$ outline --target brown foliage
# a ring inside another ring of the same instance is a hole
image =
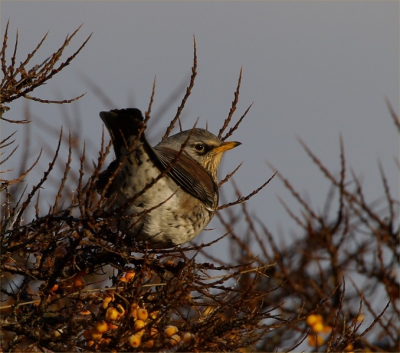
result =
[[[291,217],[297,222],[300,235],[290,245],[277,245],[276,237],[262,221],[248,212],[245,202],[267,185],[271,179],[245,197],[234,183],[237,200],[220,206],[217,216],[227,232],[209,244],[156,251],[135,245],[127,248],[118,229],[119,215],[112,211],[104,195],[98,195],[93,187],[111,149],[103,140],[94,168],[87,161],[85,144],[70,135],[66,142],[61,131],[57,148],[41,180],[27,193],[24,178],[37,166],[37,161],[14,180],[1,179],[2,204],[0,237],[1,245],[2,296],[1,313],[4,351],[111,351],[158,350],[191,351],[209,350],[238,351],[255,350],[270,351],[295,349],[306,339],[313,350],[338,351],[368,350],[373,351],[398,350],[397,324],[399,317],[398,287],[394,275],[399,262],[397,250],[399,230],[396,220],[399,202],[392,197],[382,166],[381,171],[386,207],[384,212],[365,200],[364,191],[354,172],[348,182],[343,143],[340,144],[341,170],[338,178],[301,142],[309,156],[331,184],[326,210],[320,215],[305,201],[284,176],[276,174],[300,205],[302,217],[298,216],[281,201]],[[5,60],[6,33],[1,54],[5,103],[25,96],[71,62],[87,41],[75,53],[56,69],[52,68],[76,32],[49,59],[25,76],[24,66],[15,68],[15,52],[8,67]],[[62,177],[49,210],[41,212],[40,189],[62,165]],[[227,264],[209,256],[205,249],[227,236],[232,250],[232,258]],[[232,105],[219,134],[224,139],[230,136],[239,126],[249,109],[243,115],[223,137],[224,131],[229,127],[238,102],[242,70]],[[191,80],[176,114],[166,132],[167,137],[179,118],[192,89],[196,75],[197,56],[195,46]],[[246,232],[239,234],[232,230],[239,221],[229,207],[240,207],[245,217]],[[372,303],[373,294],[378,288],[386,306],[380,311]],[[332,219],[329,210],[335,194],[338,200],[336,217]],[[62,148],[69,150],[65,166],[57,162]],[[80,165],[78,172],[70,167],[78,150]],[[0,143],[2,149],[14,144],[11,134]],[[24,224],[23,217],[29,211],[36,215],[31,222]],[[154,83],[146,119],[150,119],[155,87]],[[362,316],[372,316],[371,323],[362,328]],[[239,167],[223,179],[220,185],[230,180]],[[199,261],[198,253],[207,258],[209,262]],[[13,149],[0,163],[13,157]],[[397,116],[391,108],[392,119],[398,123]],[[65,191],[72,188],[76,192],[71,196]],[[15,124],[15,120],[2,118],[7,122]],[[27,60],[33,56],[42,41]]]

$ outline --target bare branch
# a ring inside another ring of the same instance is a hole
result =
[[[189,97],[191,93],[191,91],[194,85],[195,78],[197,74],[197,54],[196,50],[197,50],[195,37],[193,35],[193,42],[194,50],[193,59],[192,74],[190,80],[189,86],[187,87],[186,92],[181,102],[181,104],[178,108],[176,115],[171,121],[171,122],[164,135],[162,139],[163,140],[169,136],[181,114],[186,102]]]
[[[232,103],[228,116],[225,120],[223,125],[220,130],[218,134],[218,137],[221,138],[223,133],[228,126],[231,120],[236,109],[237,104],[239,99],[240,88],[242,76],[242,67],[241,67],[238,80],[237,86],[236,90],[234,94],[234,99],[232,102]]]
[[[246,196],[244,197],[239,197],[236,201],[228,203],[218,207],[218,210],[221,210],[234,205],[242,203],[248,200],[253,196],[263,189],[274,177],[277,173],[276,171],[266,182],[256,189]]]

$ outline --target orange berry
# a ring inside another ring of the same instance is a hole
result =
[[[97,322],[95,325],[96,330],[100,333],[104,333],[108,331],[108,327],[107,323],[104,320]]]
[[[111,330],[117,329],[119,326],[112,323],[108,323],[108,328]]]
[[[92,313],[88,310],[84,310],[79,313],[81,315],[89,315]]]
[[[58,290],[59,286],[59,284],[55,284],[52,288],[52,289],[50,290],[54,292]]]
[[[320,346],[322,345],[324,341],[322,336],[313,334],[314,335],[310,335],[306,338],[308,339],[308,343],[311,347]]]
[[[141,320],[145,321],[147,320],[149,315],[148,314],[147,310],[145,309],[138,309],[137,314],[137,318]]]
[[[155,342],[154,340],[149,340],[145,342],[144,345],[145,348],[152,348],[154,346]]]
[[[313,326],[316,323],[322,323],[323,319],[321,315],[317,314],[312,314],[307,317],[306,322],[309,326]]]
[[[178,332],[178,328],[175,326],[167,326],[164,331],[165,334],[169,337],[171,337]]]
[[[136,348],[140,346],[141,342],[141,337],[135,334],[134,334],[129,337],[129,343],[131,347]]]
[[[130,315],[135,319],[139,318],[137,316],[139,307],[137,303],[132,303],[131,306],[130,311]]]
[[[108,296],[105,298],[104,299],[102,305],[103,309],[106,309],[107,308],[110,301],[112,301],[112,297]]]
[[[101,339],[102,337],[102,333],[99,332],[95,329],[94,328],[90,329],[90,335],[92,340],[97,341]]]
[[[76,276],[74,280],[74,284],[72,284],[76,287],[81,287],[85,285],[85,282],[83,278],[81,278],[83,277],[79,275],[77,276]]]
[[[122,277],[118,280],[121,282],[128,282],[128,280],[124,277]]]
[[[117,310],[113,307],[111,307],[107,309],[106,314],[106,319],[110,321],[113,321],[117,319],[119,314]]]
[[[348,351],[353,351],[354,347],[353,344],[349,344],[345,349],[345,351],[350,352]]]
[[[311,326],[311,325],[315,324],[317,320],[316,319],[316,315],[312,314],[308,316],[306,320],[307,325]]]
[[[150,313],[150,317],[154,320],[158,317],[159,311],[154,311]]]
[[[192,333],[186,332],[185,334],[184,332],[183,339],[184,344],[189,344],[191,341],[193,337]]]
[[[319,322],[318,322],[311,326],[311,328],[312,330],[317,333],[322,332],[324,330],[324,326],[323,323]]]
[[[145,331],[145,329],[142,329],[134,333],[137,335],[141,337],[144,335]]]
[[[135,272],[131,271],[128,271],[125,275],[125,277],[128,281],[133,280],[135,276]]]
[[[180,343],[181,339],[181,337],[177,334],[173,334],[169,341],[169,342],[171,346],[175,346]]]
[[[143,320],[137,319],[134,323],[134,327],[136,331],[137,329],[137,331],[143,329],[145,326],[145,322]]]

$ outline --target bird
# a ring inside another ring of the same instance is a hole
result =
[[[213,217],[218,207],[219,193],[217,170],[223,154],[242,144],[236,141],[223,141],[207,130],[200,128],[195,128],[177,133],[164,139],[154,147],[149,144],[145,136],[146,125],[141,111],[137,107],[100,112],[100,117],[110,134],[116,158],[98,177],[96,188],[98,193],[102,193],[112,201],[112,206],[115,210],[122,209],[122,216],[119,228],[124,234],[129,244],[143,244],[150,248],[159,249],[175,247],[186,243],[195,238],[207,225]]]

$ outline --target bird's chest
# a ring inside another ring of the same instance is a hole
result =
[[[119,192],[126,196],[127,198],[131,198],[143,190],[146,186],[149,188],[152,182],[160,173],[159,169],[154,164],[149,157],[149,156],[144,150],[142,146],[140,146],[127,157],[118,174],[116,180],[115,185]],[[165,181],[160,184],[165,186]]]
[[[128,202],[128,206],[124,214],[133,214],[143,212],[147,212],[153,214],[157,214],[160,218],[160,213],[166,210],[174,210],[178,208],[179,199],[176,194],[181,192],[180,187],[170,178],[166,174],[160,177],[161,172],[149,157],[140,145],[133,153],[129,155],[117,176],[114,184],[114,188],[117,192],[116,204],[121,205]],[[166,215],[161,216],[166,218]]]
[[[129,155],[118,174],[114,183],[114,189],[117,193],[116,203],[118,206],[126,204],[124,215],[133,215],[127,222],[126,226],[128,233],[133,235],[138,240],[143,240],[155,244],[159,247],[167,247],[186,243],[195,237],[209,222],[215,213],[207,209],[204,203],[186,192],[181,188],[167,175],[160,176],[161,172],[140,146],[135,152]]]
[[[145,219],[138,238],[145,240],[149,240],[161,247],[166,247],[180,245],[185,243],[196,237],[204,228],[208,224],[212,217],[214,212],[210,212],[201,201],[188,194],[179,188],[177,192],[167,201],[149,213]]]

